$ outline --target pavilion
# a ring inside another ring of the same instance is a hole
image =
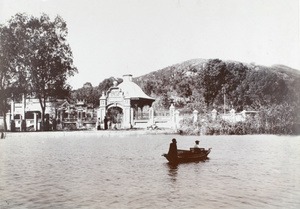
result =
[[[152,103],[156,100],[148,96],[142,90],[137,84],[132,81],[132,75],[128,74],[123,76],[123,82],[119,86],[116,80],[113,85],[105,94],[104,91],[100,99],[100,104],[99,108],[97,112],[97,116],[98,120],[103,121],[110,109],[117,108],[122,111],[121,117],[121,121],[120,128],[132,128],[138,120],[145,119],[149,122],[153,121],[153,114]],[[145,106],[149,106],[149,113],[148,117],[144,118],[139,118]]]

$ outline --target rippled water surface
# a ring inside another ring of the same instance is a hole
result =
[[[5,208],[300,208],[300,137],[274,136],[205,136],[139,135],[118,134],[103,137],[96,132],[57,132],[55,133],[20,133],[8,134],[5,140],[0,140],[0,209]],[[187,149],[194,144],[195,139],[200,139],[201,147],[212,148],[209,159],[203,162],[181,164],[177,166],[171,166],[161,154],[168,151],[169,143],[174,136],[177,140],[178,148]]]

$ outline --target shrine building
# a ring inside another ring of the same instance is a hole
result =
[[[106,117],[111,123],[115,123],[119,124],[119,128],[132,128],[139,122],[144,122],[153,123],[153,113],[152,104],[155,100],[144,93],[138,85],[132,81],[132,75],[128,74],[123,76],[123,82],[118,85],[117,81],[114,81],[114,85],[105,93],[104,92],[100,98],[100,104],[99,108],[97,112],[97,117],[99,121],[103,122]],[[146,115],[144,109],[146,106],[147,108]]]

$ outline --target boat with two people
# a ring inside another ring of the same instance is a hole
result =
[[[161,154],[171,163],[176,163],[174,164],[180,163],[191,162],[195,162],[207,159],[208,154],[210,153],[212,148],[207,149],[198,147],[199,142],[200,141],[196,140],[196,144],[195,146],[190,148],[189,150],[177,149],[177,143],[176,139],[172,139],[172,143],[170,143],[170,145],[169,152],[166,154]]]

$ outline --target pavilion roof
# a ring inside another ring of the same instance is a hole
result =
[[[141,99],[152,100],[154,101],[155,99],[145,94],[141,88],[135,83],[132,80],[132,75],[124,75],[123,78],[123,82],[120,84],[118,86],[124,94],[125,97],[128,97],[132,99]]]

